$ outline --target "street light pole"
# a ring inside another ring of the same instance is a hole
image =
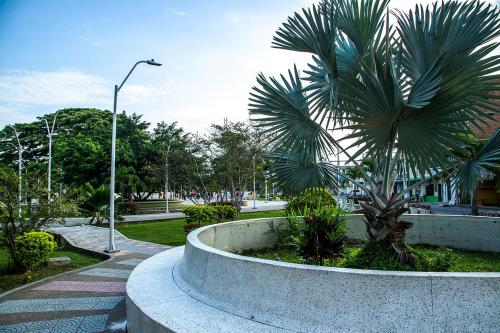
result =
[[[169,180],[168,173],[168,167],[169,165],[168,160],[168,156],[171,142],[169,142],[166,154],[166,172],[165,177],[166,175],[165,184],[165,189],[166,207],[166,211],[167,215],[169,213],[168,190],[168,184]]]
[[[48,202],[50,205],[51,197],[51,165],[52,145],[52,138],[54,131],[57,114],[57,111],[53,118],[52,127],[50,128],[49,129],[49,125],[46,119],[44,119],[45,121],[46,126],[49,140],[48,155],[48,195],[47,193],[48,198]]]
[[[256,209],[256,178],[255,161],[255,155],[253,155],[253,192],[254,196],[253,201],[253,209]]]
[[[105,251],[109,253],[118,251],[115,245],[114,240],[114,202],[115,180],[115,166],[116,144],[116,125],[117,115],[116,111],[117,107],[117,97],[118,93],[134,70],[139,64],[144,63],[155,66],[161,66],[161,64],[154,61],[154,59],[139,61],[133,66],[125,78],[119,86],[115,85],[114,90],[113,120],[112,125],[112,140],[111,163],[110,188],[110,198],[109,227],[109,244],[107,250]]]
[[[22,159],[23,149],[20,142],[19,138],[19,134],[13,125],[12,127],[15,134],[18,146],[18,182],[19,180],[18,187],[18,216],[19,220],[21,220],[22,210],[21,204],[22,198]]]
[[[268,190],[267,181],[267,177],[265,177],[265,203],[268,203]]]

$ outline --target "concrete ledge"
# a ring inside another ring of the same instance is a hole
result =
[[[273,246],[273,236],[269,231],[271,223],[280,223],[280,218],[232,222],[204,227],[190,233],[182,259],[174,268],[174,281],[188,294],[199,301],[240,317],[292,331],[305,332],[491,332],[500,330],[500,273],[449,273],[399,272],[330,268],[286,263],[246,257],[225,252]]]
[[[229,333],[242,332],[257,333],[261,332],[282,333],[284,330],[243,318],[210,306],[191,297],[178,287],[173,278],[172,274],[175,264],[183,255],[184,247],[177,247],[158,254],[144,261],[132,272],[127,283],[126,309],[127,313],[127,333],[159,332],[196,333],[216,332]]]
[[[413,223],[413,227],[408,230],[406,239],[408,244],[423,244],[439,246],[447,246],[469,250],[500,252],[500,218],[494,217],[472,216],[461,215],[409,214],[404,214],[403,220]],[[348,215],[346,224],[348,229],[347,234],[348,237],[356,240],[363,240],[366,236],[366,228],[361,215]]]
[[[186,246],[165,251],[142,262],[132,273],[127,284],[127,310],[128,332],[282,332],[287,331],[300,332],[500,332],[500,273],[455,273],[397,272],[332,268],[286,263],[241,256],[230,252],[273,246],[275,240],[269,224],[282,223],[280,217],[227,223],[200,228],[189,234]],[[453,241],[445,225],[453,224],[453,220],[433,223],[426,219],[427,215],[415,218],[416,233],[410,237],[411,241],[439,245],[441,239],[444,243]],[[486,243],[498,237],[498,221],[484,219],[481,234]],[[361,235],[360,218],[352,217],[348,224],[352,236]],[[490,223],[490,238],[486,237],[487,223]],[[455,241],[466,246],[475,246],[461,240]],[[462,238],[475,238],[470,233]],[[458,222],[453,228],[461,228]]]

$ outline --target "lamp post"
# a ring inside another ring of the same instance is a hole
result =
[[[19,139],[19,134],[16,129],[12,126],[13,129],[15,134],[18,146],[18,182],[19,180],[18,189],[18,216],[19,220],[21,220],[22,210],[21,204],[22,198],[22,159],[23,149]]]
[[[166,154],[165,156],[166,160],[165,182],[165,190],[166,208],[166,212],[168,215],[169,211],[169,207],[168,188],[168,180],[169,182],[168,173],[168,167],[169,165],[168,160],[168,156],[171,142],[169,140],[169,142]]]
[[[268,203],[268,190],[267,181],[267,177],[265,177],[265,203]]]
[[[253,196],[254,194],[253,203],[253,209],[256,209],[256,178],[255,161],[255,155],[253,155]]]
[[[117,107],[117,97],[118,93],[121,89],[131,74],[134,70],[139,64],[144,63],[155,66],[161,66],[161,64],[154,61],[154,59],[147,60],[137,61],[131,69],[120,85],[115,85],[114,90],[113,120],[112,125],[112,141],[111,164],[110,189],[110,198],[109,235],[109,244],[106,250],[109,253],[117,251],[114,241],[114,201],[115,179],[115,166],[116,144],[116,125],[117,115],[116,111]]]
[[[52,143],[52,139],[54,132],[55,124],[57,116],[57,111],[53,118],[52,127],[49,127],[48,120],[44,119],[46,126],[47,131],[49,140],[49,145],[48,150],[49,148],[48,155],[48,193],[47,195],[48,199],[48,203],[50,203],[51,199],[51,163]]]

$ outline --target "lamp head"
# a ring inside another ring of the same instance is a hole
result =
[[[152,59],[151,60],[147,60],[146,62],[148,65],[159,66],[163,65],[154,61],[156,60]]]

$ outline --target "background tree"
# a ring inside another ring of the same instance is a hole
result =
[[[122,202],[123,204],[125,201],[132,202],[134,197],[134,193],[140,192],[144,190],[145,186],[140,177],[136,175],[134,168],[130,167],[123,166],[116,169],[116,180],[117,186],[119,190]]]
[[[58,110],[53,143],[53,173],[54,184],[62,184],[66,188],[76,188],[84,186],[87,182],[97,187],[109,180],[111,141],[111,112],[105,110],[80,108]],[[142,121],[140,115],[133,114],[129,116],[124,112],[118,115],[117,128],[117,166],[132,167],[140,178],[144,175],[146,166],[150,164],[151,148],[150,136],[147,131],[149,123]],[[25,151],[23,155],[26,165],[38,162],[40,167],[47,170],[48,141],[46,137],[46,132],[44,118],[51,122],[55,113],[40,116],[36,121],[24,124],[15,124],[16,128],[20,133],[20,140]],[[0,131],[0,163],[11,164],[17,162],[17,149],[11,145],[15,139],[11,128],[8,126]]]
[[[31,174],[27,174],[26,178],[29,185],[22,190],[29,199],[28,203],[36,202],[36,207],[29,204],[25,204],[24,200],[19,203],[18,194],[18,177],[14,169],[0,163],[0,217],[1,235],[0,239],[3,244],[8,250],[13,263],[16,268],[22,268],[22,263],[18,257],[15,239],[18,236],[31,231],[39,231],[44,227],[55,222],[61,222],[63,218],[75,214],[75,207],[63,197],[56,195],[52,197],[50,202],[47,201],[47,193],[46,180],[33,178]],[[18,212],[20,206],[22,215],[19,217]]]
[[[255,159],[256,182],[263,183],[264,177],[264,163],[263,158],[266,151],[265,141],[261,140],[261,134],[247,123],[239,122],[234,123],[225,121],[224,125],[212,124],[209,135],[202,140],[202,144],[206,147],[206,151],[210,153],[210,166],[212,171],[210,185],[210,191],[229,193],[232,200],[239,206],[241,206],[242,196],[245,191],[253,190],[252,187],[254,171],[253,164]]]
[[[168,175],[169,191],[177,190],[178,191],[190,191],[192,186],[197,183],[196,168],[196,163],[203,163],[201,159],[194,154],[195,148],[189,133],[187,133],[174,122],[170,124],[163,122],[159,122],[153,130],[152,135],[152,145],[154,148],[149,181],[149,186],[157,192],[164,191],[167,173],[168,169]]]
[[[250,112],[254,119],[260,121],[266,132],[277,138],[274,148],[272,170],[277,182],[289,191],[300,192],[309,187],[335,187],[339,170],[327,160],[338,149],[348,156],[349,161],[355,165],[357,157],[366,156],[374,161],[374,171],[362,173],[365,185],[349,180],[368,193],[372,201],[363,205],[368,237],[380,246],[390,249],[401,263],[412,263],[413,259],[405,243],[405,233],[412,225],[400,218],[405,211],[406,193],[430,180],[457,168],[459,164],[450,149],[464,150],[467,143],[463,134],[470,134],[472,126],[481,127],[480,119],[492,119],[487,111],[498,112],[498,96],[492,94],[500,89],[494,73],[499,71],[500,56],[489,54],[498,46],[493,40],[500,35],[499,8],[476,1],[464,2],[453,1],[437,2],[428,7],[417,6],[414,11],[393,13],[397,22],[392,26],[389,21],[388,0],[325,0],[321,4],[294,14],[276,33],[272,45],[277,48],[313,54],[312,61],[302,80],[297,67],[288,72],[288,78],[281,76],[281,81],[260,74],[251,94]],[[402,161],[407,164],[407,168],[419,181],[400,192],[394,192],[394,186]],[[347,131],[351,133],[337,140],[331,133],[330,129]],[[354,144],[341,146],[346,140],[353,140]]]

